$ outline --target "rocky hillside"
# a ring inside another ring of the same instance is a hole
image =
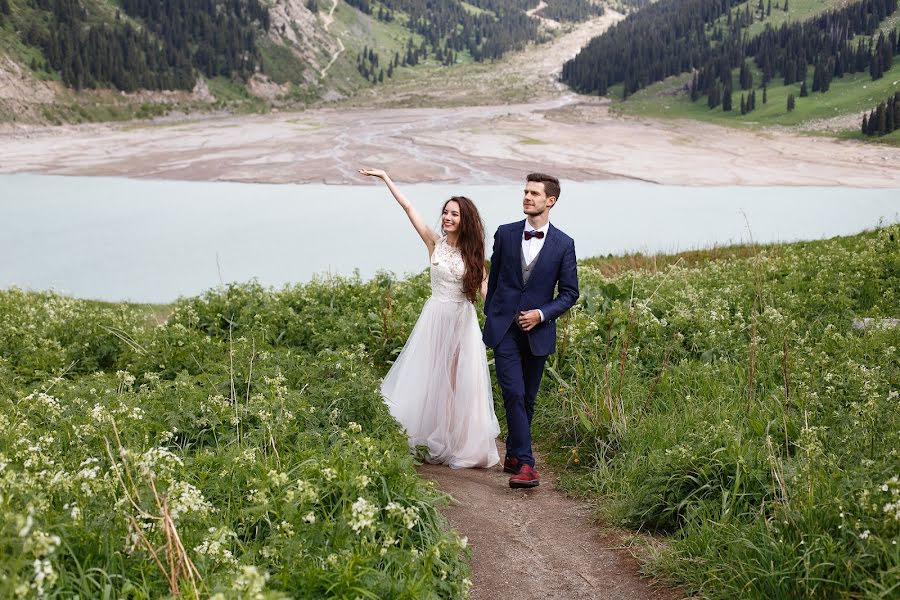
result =
[[[417,71],[422,66],[437,67],[469,62],[487,62],[552,36],[554,23],[583,20],[604,11],[596,0],[437,0],[173,0],[164,4],[151,0],[0,0],[0,122],[75,122],[133,118],[200,110],[258,110],[338,99]]]

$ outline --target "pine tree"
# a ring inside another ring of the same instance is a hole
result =
[[[872,81],[879,79],[883,76],[885,69],[885,55],[886,51],[890,54],[890,50],[885,47],[887,46],[883,32],[881,32],[877,41],[874,51],[871,53],[869,65],[869,69]]]
[[[783,5],[783,10],[784,12],[788,12],[789,10],[789,5],[788,7],[789,1],[790,0],[785,0],[784,7]]]
[[[747,107],[745,99],[744,94],[741,94],[740,101],[740,114],[744,116],[747,112]]]
[[[722,103],[723,111],[728,112],[732,111],[732,88],[730,82],[725,85],[722,97]]]
[[[795,98],[793,94],[794,93],[792,93],[788,95],[787,100],[787,111],[790,112],[794,110],[795,106]]]
[[[708,106],[711,110],[716,107],[721,103],[722,99],[722,91],[721,87],[718,83],[714,83],[711,88],[708,97]]]
[[[801,84],[800,89],[800,94],[799,92],[800,97],[807,97],[808,95],[808,91],[807,87],[806,80],[804,79]]]
[[[767,86],[763,86],[763,104],[767,104]]]
[[[894,117],[894,124],[895,130],[900,129],[900,92],[895,94],[894,101],[894,107],[893,111]]]
[[[766,17],[771,16],[772,4],[771,0],[768,0],[768,2],[766,10]]]
[[[864,113],[863,115],[861,127],[861,133],[865,135],[869,134],[868,133],[868,118],[866,114]]]
[[[752,73],[749,66],[747,61],[745,59],[741,64],[739,76],[739,83],[742,90],[746,90],[752,87]]]

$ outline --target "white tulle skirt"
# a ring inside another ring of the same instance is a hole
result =
[[[494,411],[489,369],[474,306],[468,302],[444,302],[432,298],[427,301],[417,322],[402,351],[383,381],[381,391],[392,415],[406,429],[411,450],[420,445],[427,446],[429,463],[448,464],[451,468],[490,467],[500,462],[495,441],[499,433],[499,424]]]

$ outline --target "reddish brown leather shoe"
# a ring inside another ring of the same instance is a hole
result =
[[[527,464],[522,464],[518,473],[512,476],[509,480],[509,486],[512,488],[530,488],[538,486],[540,482],[538,475],[534,468]]]
[[[518,473],[521,466],[519,460],[515,457],[506,457],[504,461],[503,471],[507,473],[516,474]]]

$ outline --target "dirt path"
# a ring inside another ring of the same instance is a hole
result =
[[[472,548],[472,600],[491,600],[507,598],[566,600],[609,599],[676,600],[682,596],[675,591],[654,585],[639,576],[637,562],[628,550],[629,533],[602,528],[592,520],[589,506],[568,498],[554,488],[555,477],[545,468],[540,468],[544,461],[538,456],[542,484],[533,490],[514,490],[508,487],[508,476],[499,465],[488,470],[472,469],[453,470],[441,465],[422,465],[418,470],[423,477],[435,481],[441,490],[451,495],[454,499],[443,511],[454,530],[467,537]],[[500,443],[500,457],[505,454]]]
[[[534,8],[526,11],[526,15],[536,19],[544,26],[551,29],[559,28],[560,22],[545,18],[536,14],[548,6],[544,0],[540,0],[539,4]]]
[[[321,70],[320,74],[323,79],[325,78],[329,70],[338,58],[341,53],[345,51],[345,47],[342,41],[338,36],[336,38],[339,48],[332,56],[328,64]],[[323,18],[325,31],[328,32],[334,21],[334,12],[338,5],[338,0],[333,0],[333,4],[328,14]]]

